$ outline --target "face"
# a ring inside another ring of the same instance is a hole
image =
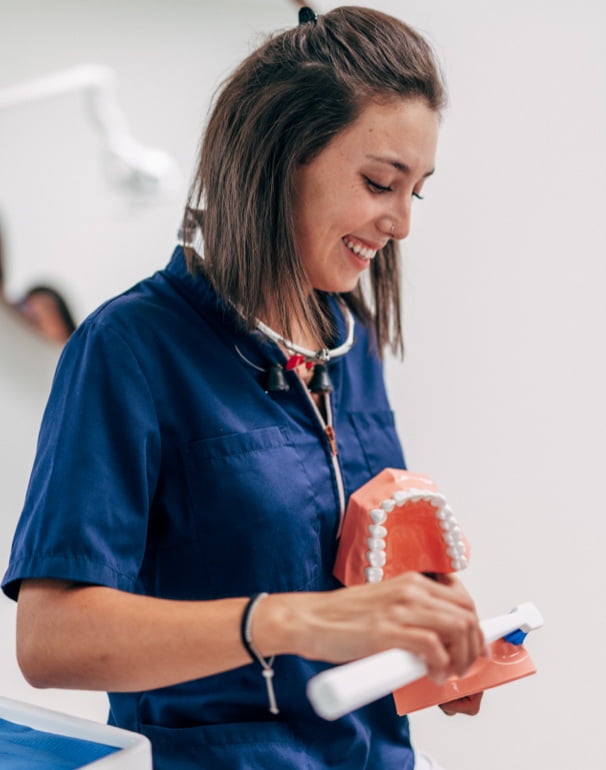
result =
[[[371,103],[354,122],[337,135],[313,160],[298,167],[295,176],[295,237],[307,275],[313,289],[331,292],[347,292],[354,289],[361,275],[368,267],[378,251],[392,239],[403,240],[410,231],[412,201],[420,196],[426,179],[434,170],[439,120],[439,115],[422,100],[396,100],[385,104]]]
[[[22,310],[45,337],[57,343],[64,344],[70,336],[70,332],[67,328],[58,310],[54,299],[49,295],[42,293],[37,293],[28,297],[22,305]]]

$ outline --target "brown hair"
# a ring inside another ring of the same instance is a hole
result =
[[[353,122],[371,100],[422,98],[436,112],[445,105],[445,87],[429,44],[405,23],[378,11],[350,6],[335,9],[317,19],[271,37],[243,61],[223,85],[210,116],[188,202],[184,227],[188,264],[191,270],[202,269],[218,292],[236,306],[249,329],[259,315],[269,311],[278,331],[289,336],[295,321],[326,339],[329,329],[318,294],[309,295],[305,274],[295,243],[293,219],[293,173],[297,165],[313,159],[344,128]],[[372,261],[367,289],[361,286],[342,296],[366,322],[374,324],[379,352],[388,342],[394,352],[403,351],[398,248],[392,240]],[[192,215],[203,231],[204,263],[197,258],[186,235],[192,231]]]

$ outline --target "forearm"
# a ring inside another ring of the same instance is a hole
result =
[[[240,641],[240,622],[246,599],[238,598],[213,601],[174,601],[134,595],[108,588],[92,586],[71,586],[60,581],[45,580],[25,582],[20,593],[17,625],[18,657],[24,675],[33,686],[118,691],[135,691],[166,686],[217,673],[249,663],[250,659]],[[275,644],[286,649],[289,645],[280,635],[279,606],[275,614],[266,607],[264,625]]]
[[[75,586],[56,580],[26,581],[20,591],[17,629],[19,662],[26,679],[36,686],[131,691],[159,688],[225,671],[251,662],[241,643],[240,625],[247,598],[234,598],[211,601],[174,601],[134,595],[103,587]],[[423,656],[432,675],[440,679],[452,673],[461,675],[482,651],[483,639],[471,599],[455,580],[440,584],[416,573],[407,573],[387,581],[325,592],[272,594],[257,604],[251,624],[254,647],[264,657],[292,653],[306,658],[341,663],[396,646]]]

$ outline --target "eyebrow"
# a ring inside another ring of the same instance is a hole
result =
[[[411,171],[409,166],[402,162],[391,158],[369,154],[365,157],[379,162],[390,165],[400,172],[406,175],[410,175]],[[423,175],[423,179],[427,178],[434,174],[436,168],[433,168]]]

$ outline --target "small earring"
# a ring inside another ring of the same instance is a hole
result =
[[[391,234],[392,238],[395,232],[395,227],[396,227],[395,223],[392,222],[391,227]]]

